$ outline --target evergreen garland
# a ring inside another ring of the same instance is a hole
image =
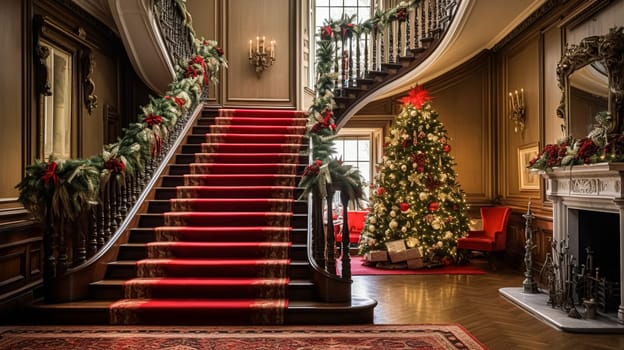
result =
[[[50,155],[47,161],[36,160],[34,164],[27,166],[24,177],[16,187],[19,191],[19,201],[32,213],[36,220],[44,224],[49,224],[48,217],[56,223],[60,220],[77,218],[90,205],[97,204],[104,189],[113,178],[118,186],[123,185],[126,176],[134,176],[143,171],[147,162],[160,154],[162,143],[181,117],[199,103],[204,87],[211,81],[216,84],[218,80],[216,75],[220,67],[227,67],[227,61],[217,42],[193,37],[196,54],[188,63],[176,66],[176,78],[169,86],[164,97],[150,97],[147,105],[143,107],[137,121],[124,130],[123,137],[114,143],[103,146],[102,153],[86,159],[58,159],[55,154]],[[186,24],[190,26],[190,19],[184,1],[180,0],[178,4],[189,20]]]

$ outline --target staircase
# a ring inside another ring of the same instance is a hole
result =
[[[117,258],[107,264],[105,278],[90,284],[89,296],[86,300],[66,303],[34,305],[27,320],[41,320],[47,323],[154,324],[279,324],[372,323],[375,301],[365,298],[352,298],[352,302],[322,302],[308,256],[308,205],[306,200],[298,200],[301,191],[295,187],[307,162],[306,145],[300,145],[306,122],[299,113],[291,111],[250,112],[240,111],[236,117],[223,109],[216,118],[214,112],[205,112],[199,119],[164,176],[144,212],[139,214],[136,226],[129,230],[127,242],[120,244]],[[277,146],[282,154],[273,154]]]
[[[96,219],[103,219],[105,225],[88,224],[95,229],[110,225],[110,233],[103,235],[112,241],[83,266],[77,266],[47,282],[42,293],[67,302],[36,304],[23,314],[25,322],[76,324],[313,324],[372,323],[375,300],[351,295],[350,278],[343,279],[313,256],[311,230],[307,200],[298,200],[301,190],[295,187],[308,161],[306,144],[300,145],[299,155],[291,156],[289,175],[267,165],[278,161],[258,154],[273,152],[276,134],[282,136],[277,119],[292,118],[296,112],[272,111],[268,114],[240,115],[233,129],[227,112],[204,111],[202,116],[189,125],[194,125],[153,189],[152,182],[138,184],[120,196],[114,191],[110,193],[110,205],[97,212]],[[334,96],[336,125],[342,126],[355,111],[382,91],[404,80],[438,48],[456,13],[459,0],[437,0],[432,2],[421,2],[401,20],[394,20],[379,31],[354,35],[356,44],[363,37],[368,46],[362,54],[352,48],[352,38],[332,39],[335,53],[331,70],[336,76]],[[125,197],[141,198],[139,206],[117,209],[127,203]],[[299,137],[287,137],[278,142],[287,145],[298,142]],[[228,163],[237,163],[237,173],[232,173]],[[276,182],[285,188],[267,190],[266,186],[276,186]],[[347,52],[348,63],[337,54]],[[101,276],[101,280],[90,283],[92,276]],[[269,199],[273,193],[280,193],[280,198]],[[283,153],[295,153],[290,145]],[[128,219],[117,229],[128,213]]]

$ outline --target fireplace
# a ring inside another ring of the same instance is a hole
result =
[[[535,315],[563,330],[581,332],[624,332],[624,291],[621,283],[624,279],[624,190],[623,186],[624,172],[624,163],[601,163],[597,164],[561,168],[542,173],[546,183],[546,193],[553,205],[553,240],[560,242],[568,239],[569,251],[577,260],[578,265],[584,264],[587,255],[585,248],[590,246],[594,252],[593,265],[600,268],[600,274],[616,285],[619,290],[615,299],[610,301],[611,315],[605,315],[597,322],[569,319],[564,312],[545,306],[544,293],[535,294],[523,293],[522,288],[504,288],[500,290],[503,295]]]
[[[586,262],[588,253],[585,248],[590,248],[593,252],[593,266],[600,269],[600,274],[605,277],[608,281],[619,282],[620,267],[619,264],[619,215],[612,213],[586,210],[568,209],[569,213],[568,232],[575,232],[569,236],[576,239],[570,242],[571,252],[577,259],[579,265]]]
[[[601,278],[605,278],[610,286],[617,286],[621,283],[620,278],[619,214],[594,210],[574,209],[568,207],[568,216],[569,252],[575,257],[579,268],[583,265],[587,268],[592,265]],[[617,312],[619,304],[617,299],[612,296],[607,301],[607,312]]]
[[[559,241],[570,237],[570,249],[575,249],[579,262],[583,262],[585,243],[590,242],[598,244],[601,248],[609,251],[599,252],[601,262],[594,264],[608,271],[612,281],[623,281],[624,251],[624,188],[622,187],[624,175],[624,163],[602,163],[562,169],[557,169],[544,173],[546,180],[546,194],[553,203],[553,239]],[[620,283],[620,299],[616,317],[620,323],[624,323],[624,294]]]

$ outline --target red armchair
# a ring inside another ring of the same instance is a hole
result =
[[[349,241],[351,244],[355,244],[359,243],[362,230],[363,230],[367,214],[369,213],[368,210],[363,211],[347,211],[347,219],[349,227]],[[342,242],[342,235],[339,230],[335,230],[335,239],[336,243]]]
[[[478,231],[469,231],[467,236],[458,239],[457,245],[457,249],[472,250],[487,252],[504,251],[506,246],[506,233],[508,220],[511,212],[511,208],[503,207],[482,207],[480,210],[482,221],[482,230]]]

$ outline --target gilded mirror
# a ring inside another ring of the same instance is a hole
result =
[[[562,93],[560,104],[557,109],[557,116],[564,120],[562,127],[565,135],[580,138],[586,136],[596,124],[594,118],[598,112],[610,111],[612,120],[608,127],[610,133],[622,133],[624,126],[623,100],[624,94],[623,78],[624,52],[624,27],[618,27],[610,30],[605,36],[591,36],[584,39],[578,44],[568,46],[557,66],[558,83]]]

